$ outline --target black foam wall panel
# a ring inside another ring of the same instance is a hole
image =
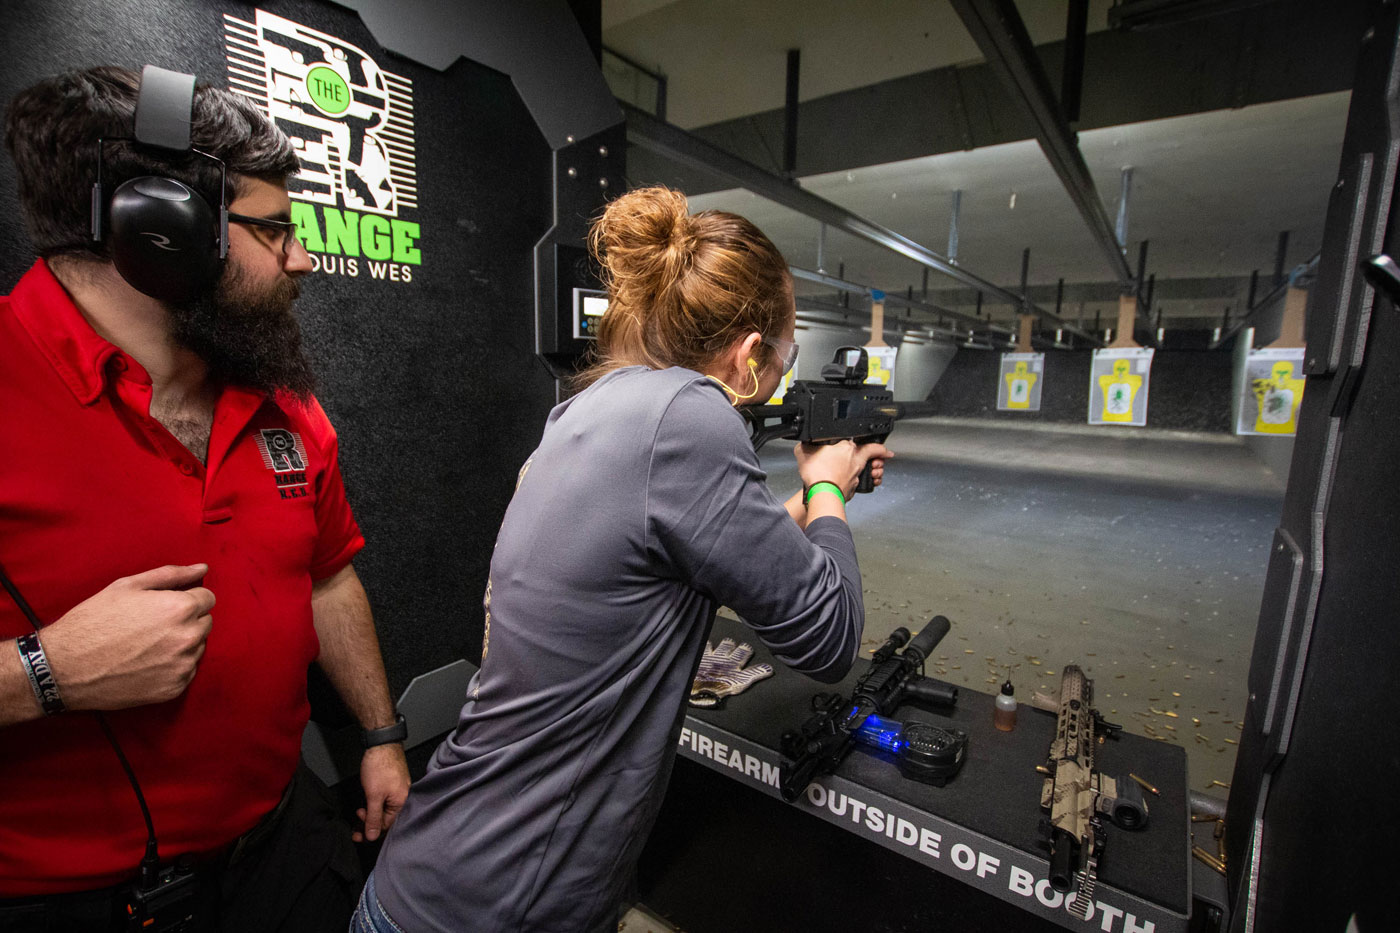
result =
[[[320,380],[319,398],[339,431],[342,468],[351,502],[369,543],[355,563],[371,597],[394,696],[413,676],[461,657],[479,660],[483,593],[492,546],[519,467],[536,443],[554,398],[554,382],[535,358],[531,249],[550,224],[550,151],[507,76],[462,59],[442,73],[381,50],[355,13],[325,1],[290,0],[261,4],[266,11],[358,46],[381,68],[411,81],[418,206],[400,210],[399,219],[419,224],[420,264],[397,263],[412,281],[374,278],[363,254],[356,275],[319,271],[307,276],[298,308]],[[224,14],[253,21],[254,6],[213,0],[70,0],[6,0],[0,32],[0,98],[7,102],[17,90],[50,73],[102,63],[139,67],[146,63],[194,73],[207,82],[228,87]],[[18,217],[13,164],[0,157],[0,287],[7,292],[33,261],[33,253]]]

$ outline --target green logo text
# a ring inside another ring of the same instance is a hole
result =
[[[297,224],[299,237],[309,252],[340,255],[421,266],[421,251],[416,244],[420,236],[420,224],[368,213],[360,214],[352,211],[322,206],[319,218],[315,204],[293,201],[291,205],[291,220]]]
[[[308,94],[315,105],[324,112],[330,115],[337,115],[346,111],[351,103],[350,89],[340,74],[333,69],[325,66],[318,66],[309,71],[306,78],[306,86]]]

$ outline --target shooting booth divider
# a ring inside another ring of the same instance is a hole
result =
[[[1316,282],[1308,292],[1303,394],[1282,518],[1275,533],[1249,673],[1249,697],[1226,817],[1232,933],[1281,929],[1400,929],[1400,904],[1393,892],[1400,861],[1394,838],[1400,804],[1383,776],[1396,773],[1395,743],[1376,729],[1394,704],[1394,672],[1400,657],[1400,629],[1393,622],[1400,601],[1400,538],[1394,533],[1400,498],[1394,465],[1400,458],[1400,379],[1400,293],[1375,291],[1365,272],[1372,254],[1400,254],[1400,206],[1394,198],[1400,128],[1400,13],[1395,4],[1368,4],[1338,175],[1330,197]],[[1326,811],[1319,819],[1299,819],[1299,814]]]

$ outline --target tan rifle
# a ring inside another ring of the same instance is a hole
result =
[[[1069,912],[1085,920],[1092,908],[1099,861],[1103,853],[1105,837],[1101,816],[1106,815],[1119,827],[1131,830],[1145,827],[1149,812],[1140,786],[1125,776],[1110,776],[1095,770],[1095,747],[1122,730],[1120,726],[1105,722],[1092,705],[1092,682],[1078,665],[1066,665],[1062,675],[1056,734],[1049,750],[1047,776],[1041,794],[1041,806],[1050,813],[1042,819],[1041,830],[1050,852],[1050,883],[1059,892],[1076,891]]]

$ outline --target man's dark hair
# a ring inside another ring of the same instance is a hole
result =
[[[6,113],[5,144],[16,165],[21,213],[39,256],[69,255],[78,258],[109,258],[106,244],[91,241],[91,189],[96,177],[98,138],[131,137],[140,81],[140,73],[111,65],[55,75],[17,94]],[[229,201],[236,197],[241,177],[281,184],[300,167],[291,143],[251,101],[238,94],[198,83],[194,92],[191,137],[193,147],[225,161],[229,175]],[[220,176],[217,164],[195,155],[162,156],[158,151],[110,141],[104,145],[103,191],[109,192],[133,176],[164,175],[191,185],[212,207],[220,204]]]

